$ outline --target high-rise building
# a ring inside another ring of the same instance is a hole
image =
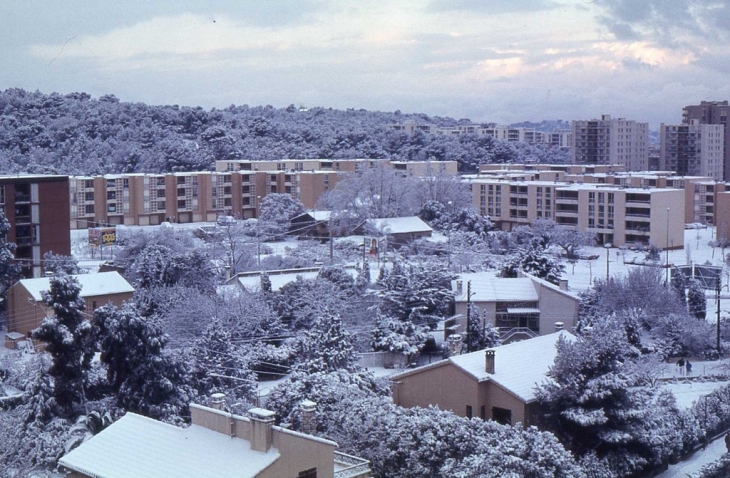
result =
[[[665,171],[673,171],[680,175],[707,176],[717,181],[721,181],[723,177],[723,162],[724,130],[722,125],[716,124],[701,124],[699,120],[693,119],[688,124],[678,125],[660,125],[660,150],[659,169]]]
[[[624,165],[628,171],[640,171],[648,169],[648,123],[640,123],[622,118],[612,119],[610,115],[602,115],[600,119],[572,121],[572,164],[617,164]]]
[[[692,120],[697,120],[702,124],[707,124],[722,125],[724,130],[723,163],[723,179],[726,181],[730,180],[730,155],[727,147],[730,142],[730,129],[727,122],[728,114],[730,107],[729,101],[701,101],[699,105],[690,105],[683,108],[683,124],[689,125]]]
[[[16,244],[15,258],[23,267],[23,276],[28,277],[40,277],[42,273],[42,256],[48,252],[64,255],[70,255],[69,201],[69,176],[20,175],[16,176],[0,176],[0,204],[11,227],[5,240]]]

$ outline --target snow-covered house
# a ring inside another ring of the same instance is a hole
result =
[[[535,396],[535,387],[547,379],[546,375],[556,356],[556,345],[559,339],[574,340],[574,336],[565,330],[535,338],[472,353],[454,356],[448,359],[392,376],[394,403],[404,407],[426,407],[430,405],[449,410],[460,416],[491,419],[501,423],[514,424],[520,421],[524,426],[539,425],[541,412]]]
[[[389,244],[396,246],[403,245],[420,238],[426,238],[431,237],[433,231],[431,227],[417,216],[409,217],[384,218],[380,219],[369,219],[355,229],[355,234],[364,235],[372,235],[387,236]]]
[[[129,413],[60,459],[58,464],[70,473],[68,478],[133,478],[144,477],[167,478],[201,477],[214,478],[277,478],[282,477],[337,478],[341,477],[366,478],[370,476],[368,461],[335,452],[337,444],[332,441],[274,426],[274,413],[260,408],[250,409],[248,417],[232,414],[219,409],[190,404],[192,423],[188,428],[181,428],[138,415]]]
[[[330,211],[310,211],[299,215],[291,219],[289,233],[297,237],[310,237],[324,239],[328,239],[330,234],[329,226],[330,224]]]
[[[20,280],[9,289],[7,295],[8,331],[20,333],[25,337],[29,336],[30,332],[41,324],[43,318],[52,313],[51,309],[46,306],[41,293],[50,289],[50,277],[44,277],[40,278]],[[84,300],[87,314],[92,314],[95,309],[109,303],[119,306],[132,298],[135,289],[117,272],[94,273],[73,275],[78,281],[81,287],[80,297]]]
[[[577,325],[580,296],[568,290],[566,282],[559,286],[523,272],[519,278],[501,278],[492,272],[462,273],[451,283],[454,292],[455,318],[450,324],[449,332],[465,333],[466,327],[466,314],[469,301],[479,307],[481,314],[480,321],[489,323],[499,329],[503,343],[551,333],[562,328],[572,330]]]

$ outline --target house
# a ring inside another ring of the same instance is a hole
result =
[[[561,328],[572,330],[577,325],[580,297],[567,289],[567,281],[558,286],[547,281],[525,273],[517,278],[501,278],[492,272],[460,274],[452,284],[455,295],[454,299],[456,316],[447,324],[449,328],[446,334],[457,332],[462,333],[466,332],[466,322],[468,302],[478,306],[482,316],[478,319],[483,324],[488,322],[499,329],[503,343],[552,333]]]
[[[556,345],[559,339],[574,340],[574,336],[565,330],[558,332],[485,350],[457,356],[419,368],[407,371],[392,377],[394,404],[405,407],[425,407],[432,405],[451,411],[460,416],[490,419],[506,424],[521,423],[525,426],[537,425],[542,414],[535,396],[535,386],[546,380],[546,375],[556,356]]]
[[[305,280],[313,280],[318,277],[321,267],[316,267],[300,268],[292,269],[270,270],[265,273],[268,277],[270,281],[272,291],[278,291],[284,286],[301,278]],[[255,292],[261,290],[261,282],[264,274],[260,271],[254,271],[252,272],[243,272],[237,274],[226,281],[226,285],[236,285],[241,289],[250,292]],[[345,266],[344,269],[354,280],[357,275],[357,269],[353,266]]]
[[[68,478],[134,478],[143,477],[166,478],[272,478],[289,477],[312,478],[366,478],[371,475],[367,461],[336,452],[337,444],[332,441],[274,426],[274,413],[260,408],[250,409],[248,418],[222,411],[222,405],[214,402],[211,407],[190,404],[192,423],[188,428],[181,428],[138,415],[129,413],[60,459],[58,465],[69,472]],[[303,402],[302,413],[313,413],[312,402]]]
[[[52,310],[46,306],[42,296],[42,291],[48,291],[50,287],[50,277],[45,277],[31,279],[24,279],[11,286],[7,294],[8,331],[20,333],[25,337],[29,337],[32,330],[40,326],[43,318],[52,314]],[[86,311],[90,315],[98,307],[111,303],[118,306],[132,298],[135,289],[117,272],[94,273],[73,275],[78,281],[81,287],[80,296],[85,301]]]
[[[299,215],[291,219],[289,233],[298,237],[310,237],[322,239],[329,239],[330,235],[330,211],[311,211]]]
[[[417,216],[405,217],[374,219],[369,219],[355,229],[355,234],[364,235],[376,235],[388,237],[388,242],[396,247],[403,245],[420,238],[428,238],[432,236],[432,228]]]

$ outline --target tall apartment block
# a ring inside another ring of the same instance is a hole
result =
[[[683,248],[685,193],[682,189],[647,189],[598,184],[574,183],[554,181],[516,181],[473,176],[465,178],[470,184],[474,206],[484,215],[488,215],[497,226],[506,232],[522,225],[527,225],[540,218],[553,219],[556,223],[576,229],[595,232],[600,243],[610,243],[615,246],[656,244],[660,248]]]
[[[696,120],[703,124],[722,125],[724,135],[723,158],[723,174],[722,179],[726,181],[730,181],[730,153],[727,146],[730,142],[730,131],[727,120],[730,107],[728,101],[701,101],[699,105],[690,105],[683,108],[682,122],[687,125],[691,124],[692,120]]]
[[[22,264],[24,277],[40,277],[42,273],[42,256],[48,252],[70,256],[70,235],[69,224],[70,212],[68,199],[69,195],[69,178],[64,176],[22,175],[20,176],[0,176],[0,204],[11,227],[5,240],[16,244],[15,258]]]
[[[699,120],[691,119],[688,124],[676,125],[660,124],[660,148],[659,169],[665,171],[672,171],[680,175],[706,176],[717,181],[723,180],[724,126],[717,124],[702,124]]]
[[[572,121],[572,164],[622,164],[630,171],[643,171],[648,170],[648,123],[639,123],[621,118],[612,119],[610,115],[602,115],[600,119]]]

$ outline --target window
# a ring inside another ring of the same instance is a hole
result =
[[[88,214],[94,214],[94,205],[92,204],[88,204],[86,205],[85,206],[85,213]]]
[[[184,176],[178,176],[177,179],[177,184],[185,184],[186,180],[186,177]]]
[[[84,197],[85,201],[94,201],[94,193],[92,192],[86,192]]]
[[[317,471],[316,467],[314,468],[308,469],[303,471],[299,471],[298,478],[317,478]]]
[[[472,410],[472,406],[471,405],[467,405],[466,408],[466,417],[468,418],[472,418],[473,414]]]
[[[186,207],[186,200],[182,199],[184,200],[178,200],[177,205],[178,208],[181,209],[185,209]]]
[[[482,420],[486,420],[486,406],[484,405],[483,404],[480,408],[480,417]]]
[[[492,407],[492,419],[498,423],[505,425],[511,425],[511,410],[497,407]]]

